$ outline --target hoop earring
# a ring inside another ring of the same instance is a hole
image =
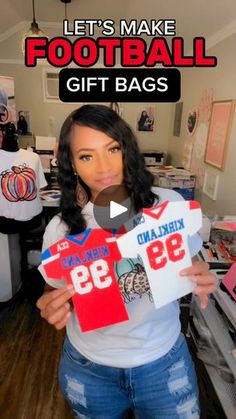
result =
[[[77,177],[77,184],[75,192],[76,198],[76,202],[79,207],[84,208],[88,201],[88,196],[85,190],[82,186],[79,181],[79,177]]]

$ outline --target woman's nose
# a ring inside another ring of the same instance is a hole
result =
[[[98,173],[106,173],[110,171],[112,167],[109,158],[105,155],[102,154],[97,157],[97,166],[96,168]]]

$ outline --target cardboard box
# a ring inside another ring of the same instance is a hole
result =
[[[163,176],[159,174],[158,177],[158,184],[160,187],[167,188],[190,188],[194,188],[195,186],[196,180],[194,176],[188,179],[182,179],[177,177],[179,176]]]
[[[174,188],[178,188],[185,189],[194,188],[196,183],[196,176],[190,172],[184,169],[178,169],[172,168],[168,170],[153,170],[153,174],[155,175],[155,185],[165,188],[173,189]]]

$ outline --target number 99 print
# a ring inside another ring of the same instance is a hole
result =
[[[192,265],[189,247],[189,237],[195,234],[201,226],[202,216],[199,204],[194,201],[186,201],[172,202],[166,201],[157,207],[143,209],[142,222],[136,224],[135,228],[121,235],[114,236],[112,231],[100,229],[89,229],[78,235],[66,237],[53,245],[43,253],[42,261],[47,277],[56,279],[64,278],[69,284],[73,284],[76,294],[72,297],[82,331],[86,331],[128,320],[128,316],[117,281],[114,270],[114,262],[120,261],[122,257],[127,258],[141,258],[145,268],[156,309],[175,300],[188,293],[193,291],[195,284],[179,275],[180,271]]]

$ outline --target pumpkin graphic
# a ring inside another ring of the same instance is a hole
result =
[[[36,175],[33,169],[26,167],[26,164],[19,166],[12,166],[10,170],[5,171],[1,173],[1,184],[2,192],[4,196],[7,200],[12,202],[25,201],[31,201],[36,198],[37,193],[36,180]]]

